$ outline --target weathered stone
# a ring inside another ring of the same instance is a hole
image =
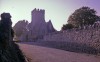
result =
[[[18,23],[14,26],[14,31],[15,29],[16,33],[19,33],[23,31],[25,31],[21,34],[20,35],[18,38],[20,41],[35,41],[39,39],[42,39],[44,35],[48,34],[49,33],[55,32],[55,30],[50,19],[49,22],[45,22],[45,10],[39,9],[34,9],[31,13],[32,18],[31,23],[27,24],[29,25],[25,24],[28,26],[26,26],[22,24]],[[20,31],[19,27],[20,29],[20,25],[21,26],[25,28],[27,29],[22,29],[21,27],[21,31]],[[18,30],[19,31],[16,30],[17,28]]]
[[[100,51],[100,21],[96,21],[98,22],[94,22],[96,23],[92,26],[87,26],[87,29],[82,28],[84,29],[77,29],[79,28],[73,29],[72,29],[64,31],[57,32],[49,34],[44,36],[43,40],[46,41],[50,41],[54,42],[52,41],[63,42],[74,42],[82,44],[85,44],[91,47],[95,48],[95,49]]]

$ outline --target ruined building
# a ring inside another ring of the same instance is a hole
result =
[[[47,23],[45,20],[45,10],[40,9],[36,9],[36,7],[31,13],[31,22],[30,23],[25,25],[26,31],[25,29],[23,30],[22,28],[22,32],[23,31],[21,36],[17,38],[19,38],[19,40],[24,41],[32,41],[37,40],[43,38],[43,36],[49,33],[51,33],[55,31],[55,30],[52,24],[51,20],[50,19]],[[19,27],[23,25],[21,24],[19,25],[18,23],[17,23],[19,26]],[[13,26],[15,27],[17,26]],[[17,29],[18,28],[16,28],[16,29]]]

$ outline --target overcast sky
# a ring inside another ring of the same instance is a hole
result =
[[[34,8],[45,9],[45,17],[46,23],[50,18],[52,22],[54,27],[56,28],[54,29],[60,30],[64,23],[65,25],[67,22],[67,20],[69,16],[70,15],[77,9],[83,6],[87,6],[91,8],[96,10],[98,15],[100,15],[100,0],[0,0],[0,14],[4,12],[9,12],[12,16],[13,25],[20,20],[23,20],[24,19],[29,21],[30,23],[31,19],[31,12]]]

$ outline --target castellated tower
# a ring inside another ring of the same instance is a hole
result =
[[[30,22],[27,26],[27,29],[25,30],[24,31],[20,37],[18,38],[22,41],[27,41],[25,40],[30,41],[32,41],[37,40],[43,38],[43,36],[47,34],[55,31],[55,30],[50,19],[49,22],[45,22],[45,10],[40,9],[36,9],[36,7],[31,13],[31,24]],[[17,25],[20,26],[22,25]],[[18,30],[19,30],[19,29],[18,28]],[[23,32],[23,29],[22,30]]]
[[[45,10],[40,9],[36,9],[36,7],[31,13],[31,19],[32,21],[31,22],[33,26],[38,24],[46,22],[45,21]]]
[[[29,23],[29,34],[28,35],[29,38],[34,39],[34,38],[41,38],[43,35],[48,34],[48,33],[53,32],[56,30],[53,27],[52,23],[51,23],[51,21],[48,22],[45,22],[45,10],[42,10],[42,9],[37,9],[36,8],[31,12],[31,23]],[[52,28],[51,28],[52,27]]]
[[[36,7],[31,13],[31,23],[29,25],[29,31],[31,32],[31,36],[35,35],[36,38],[36,36],[45,35],[43,34],[47,33],[47,29],[45,19],[45,10],[40,9],[36,9]]]

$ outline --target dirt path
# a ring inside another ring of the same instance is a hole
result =
[[[65,51],[51,48],[37,46],[25,44],[19,44],[20,47],[27,57],[31,59],[31,62],[100,62],[100,57],[94,55],[84,54],[69,52]]]

